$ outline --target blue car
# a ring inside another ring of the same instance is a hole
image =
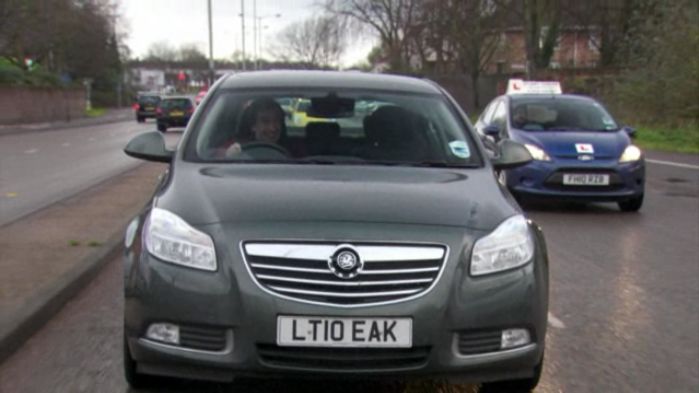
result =
[[[476,123],[476,128],[482,137],[496,141],[508,138],[525,145],[534,158],[532,162],[519,168],[502,171],[498,175],[501,182],[508,187],[515,197],[550,198],[562,200],[617,202],[622,211],[638,211],[643,204],[645,175],[644,157],[640,149],[631,143],[634,132],[632,128],[620,126],[598,101],[588,97],[565,94],[525,94],[506,94],[496,98],[489,104]]]

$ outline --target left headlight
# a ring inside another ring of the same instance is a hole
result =
[[[618,161],[622,163],[627,162],[632,162],[640,160],[642,155],[641,150],[637,146],[633,145],[628,145]]]
[[[551,161],[550,157],[543,149],[531,144],[524,144],[525,147],[529,152],[534,160],[541,161]]]
[[[529,262],[534,254],[534,242],[526,218],[521,215],[516,215],[505,220],[492,232],[474,243],[471,259],[470,270],[471,275],[475,276],[488,274],[519,267]]]
[[[194,228],[178,216],[166,210],[158,208],[153,208],[146,224],[145,233],[145,241],[147,249],[150,253],[161,260],[202,270],[215,271],[217,267],[214,243],[210,236]]]

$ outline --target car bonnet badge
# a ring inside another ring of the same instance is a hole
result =
[[[337,247],[336,249],[328,260],[328,266],[330,269],[338,278],[349,279],[356,277],[360,273],[363,268],[363,263],[356,249],[350,245],[344,244]]]

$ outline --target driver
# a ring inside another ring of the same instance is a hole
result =
[[[241,144],[252,142],[261,142],[273,144],[279,144],[284,139],[285,135],[284,111],[276,101],[270,98],[263,98],[253,101],[245,110],[241,120],[240,131],[234,141],[229,141],[225,146],[225,157],[230,157],[239,154],[242,150]]]

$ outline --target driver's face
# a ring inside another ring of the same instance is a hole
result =
[[[280,140],[282,124],[281,123],[282,120],[276,110],[261,110],[257,115],[256,121],[252,128],[255,135],[255,139],[258,141],[272,143],[276,143]]]

